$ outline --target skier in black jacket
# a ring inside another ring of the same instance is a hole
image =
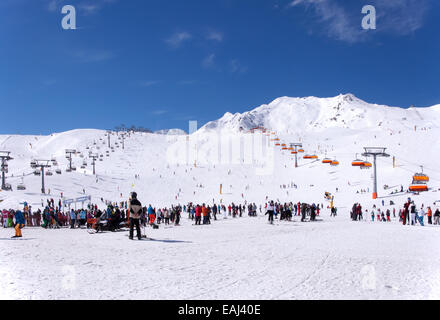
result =
[[[137,195],[136,192],[132,192],[131,197],[128,208],[130,213],[130,230],[129,237],[132,241],[133,239],[134,226],[136,226],[137,236],[138,239],[141,240],[140,221],[139,222],[141,215],[142,211],[142,207],[141,202],[137,199]]]

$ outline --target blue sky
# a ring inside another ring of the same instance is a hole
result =
[[[0,102],[3,120],[0,133],[45,134],[77,128],[112,128],[120,124],[142,126],[155,130],[166,128],[181,128],[187,130],[189,120],[197,120],[200,125],[220,117],[226,112],[244,112],[281,96],[333,96],[343,93],[351,93],[369,102],[406,107],[411,105],[426,106],[440,104],[440,1],[432,0],[223,0],[94,0],[0,0]],[[374,5],[377,11],[377,29],[365,31],[361,27],[362,7],[367,4]],[[61,8],[67,4],[75,6],[77,13],[77,30],[63,30]]]

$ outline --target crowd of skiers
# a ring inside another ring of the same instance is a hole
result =
[[[95,229],[97,232],[106,230],[115,232],[123,227],[130,227],[130,238],[133,238],[133,229],[136,228],[138,232],[137,236],[140,238],[140,226],[151,226],[156,229],[161,224],[166,226],[172,224],[179,225],[182,213],[187,214],[188,219],[194,221],[194,225],[208,225],[219,218],[235,217],[242,217],[244,213],[251,217],[257,216],[257,211],[268,216],[269,223],[273,224],[274,219],[289,221],[295,216],[301,217],[301,222],[310,221],[315,221],[324,207],[323,203],[319,204],[295,203],[291,202],[285,203],[270,201],[258,207],[255,203],[235,204],[217,204],[213,201],[212,205],[189,203],[183,206],[179,204],[168,207],[154,208],[151,204],[143,207],[137,198],[136,193],[132,192],[129,201],[116,203],[108,203],[107,208],[101,211],[96,204],[89,204],[86,209],[72,210],[63,210],[61,200],[57,203],[52,199],[48,200],[43,212],[39,209],[35,211],[25,202],[22,210],[3,210],[1,216],[1,224],[4,228],[15,227],[15,237],[22,237],[21,229],[25,226],[57,229],[62,227]],[[430,206],[425,209],[423,203],[419,209],[410,198],[397,213],[395,208],[380,209],[374,205],[372,209],[363,211],[361,204],[355,203],[350,212],[352,220],[364,220],[371,216],[371,220],[389,222],[397,216],[403,224],[424,225],[424,219],[426,215],[428,224],[440,225],[440,211],[437,207],[434,213]],[[331,216],[336,216],[337,207],[331,207]]]
[[[269,223],[273,224],[274,218],[276,219],[279,214],[280,218],[280,221],[284,220],[291,221],[293,216],[301,216],[301,222],[305,222],[309,216],[309,221],[316,221],[316,217],[319,216],[320,212],[323,208],[323,204],[319,205],[314,203],[313,204],[301,203],[299,202],[295,204],[293,202],[281,204],[281,203],[271,201],[265,204],[266,211],[265,215],[268,215],[268,219]]]
[[[363,211],[361,204],[355,203],[350,211],[351,219],[355,221],[359,221],[364,220],[364,214],[366,215],[367,220],[370,216],[372,222],[376,221],[383,222],[391,222],[391,216],[394,218],[398,218],[403,225],[415,225],[419,224],[424,227],[425,223],[424,218],[427,217],[427,224],[440,225],[440,209],[437,207],[434,212],[429,205],[426,209],[423,203],[419,209],[414,201],[409,198],[398,212],[394,206],[393,208],[381,209],[374,204],[370,212],[366,209],[364,213]]]

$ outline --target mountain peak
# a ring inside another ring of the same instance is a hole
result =
[[[339,128],[356,130],[363,129],[372,129],[383,128],[383,123],[387,123],[391,127],[398,127],[402,125],[402,121],[420,122],[422,119],[436,121],[428,116],[421,115],[426,111],[419,109],[405,109],[368,103],[358,98],[353,93],[345,93],[337,96],[328,98],[308,97],[280,97],[267,104],[262,105],[248,112],[232,114],[228,112],[221,118],[206,124],[199,130],[226,130],[236,132],[249,130],[256,127],[263,127],[274,130],[292,130],[304,133],[308,131],[320,131],[331,128]],[[427,109],[434,110],[434,107]]]

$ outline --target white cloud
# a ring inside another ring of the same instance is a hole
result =
[[[97,13],[100,10],[106,5],[115,3],[119,0],[91,0],[75,2],[70,1],[66,0],[48,0],[47,7],[48,11],[54,12],[60,10],[63,5],[70,4],[78,8],[78,12],[84,15],[88,15]]]
[[[359,10],[349,12],[343,1],[333,0],[293,0],[288,3],[287,8],[294,8],[302,6],[307,10],[312,9],[316,15],[319,23],[323,26],[325,31],[329,37],[339,40],[351,43],[359,42],[365,40],[367,36],[377,33],[385,33],[397,35],[403,35],[412,33],[423,26],[424,22],[424,18],[429,6],[428,4],[429,0],[370,0],[368,4],[374,5],[377,10],[377,29],[373,32],[368,32],[360,27],[363,16],[361,13],[362,4],[359,4]]]
[[[47,5],[47,9],[52,12],[53,12],[57,11],[59,7],[61,4],[62,0],[50,0]]]
[[[102,8],[102,6],[98,4],[94,3],[95,4],[81,3],[83,4],[79,4],[78,7],[81,13],[85,15],[88,15],[96,13]]]
[[[377,8],[378,30],[389,33],[400,35],[405,35],[410,34],[423,27],[425,21],[425,17],[430,7],[430,4],[428,0],[389,0],[385,1],[375,0],[370,0],[372,5],[373,5]]]
[[[214,67],[215,63],[215,54],[211,54],[204,58],[202,62],[202,66],[207,69]]]
[[[295,0],[289,3],[288,7],[295,7],[302,5],[308,8],[312,8],[317,16],[320,23],[326,25],[326,31],[329,36],[338,40],[345,41],[351,43],[357,42],[362,40],[362,34],[365,33],[360,27],[361,20],[360,9],[358,15],[358,21],[357,25],[345,8],[333,0]]]
[[[190,40],[192,37],[192,35],[190,33],[186,32],[178,32],[174,34],[169,38],[164,41],[169,45],[175,48],[179,47],[186,41]]]
[[[223,33],[215,31],[210,31],[206,37],[206,39],[215,41],[220,42],[222,42],[224,38],[224,37]]]
[[[229,65],[229,69],[231,73],[244,73],[247,71],[247,67],[243,66],[237,59],[234,59],[230,61]]]

